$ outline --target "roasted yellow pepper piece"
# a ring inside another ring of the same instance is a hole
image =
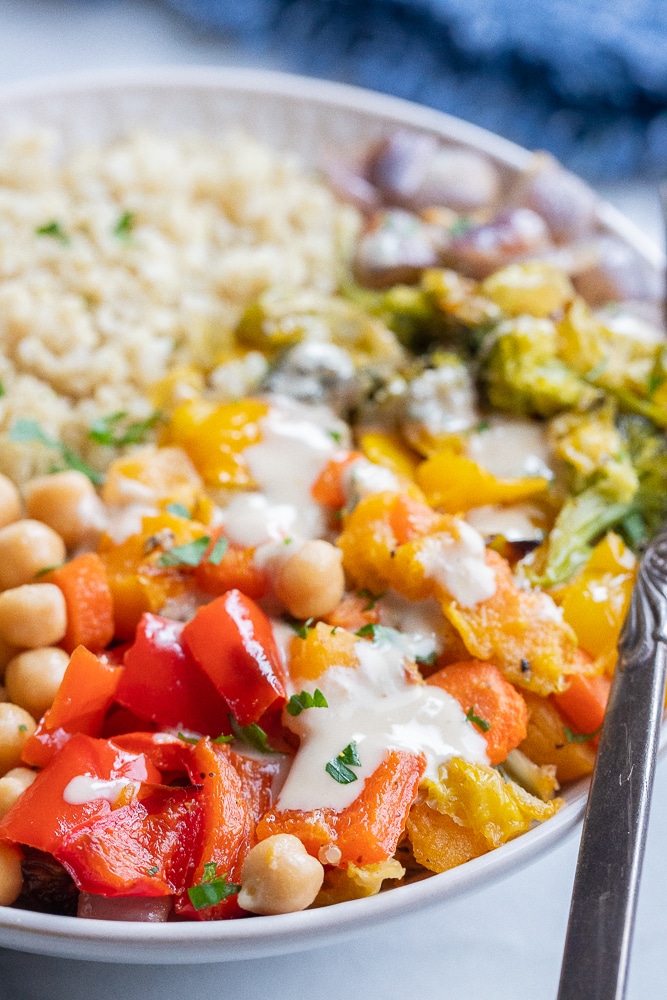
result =
[[[443,450],[421,463],[416,470],[416,480],[431,505],[451,514],[463,513],[475,507],[518,502],[531,498],[545,491],[549,484],[547,479],[540,477],[526,477],[511,479],[499,479],[470,458],[449,450]]]

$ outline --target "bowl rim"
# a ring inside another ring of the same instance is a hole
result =
[[[582,779],[565,790],[566,807],[546,822],[492,852],[446,872],[370,897],[319,909],[262,918],[211,922],[141,923],[125,921],[86,920],[0,906],[0,945],[22,951],[95,961],[186,963],[246,959],[317,947],[473,891],[478,891],[524,866],[564,840],[580,822],[585,810],[588,779]],[[510,171],[524,170],[534,153],[492,132],[441,111],[361,87],[273,70],[179,64],[84,71],[37,77],[0,86],[0,113],[18,102],[133,89],[224,91],[295,99],[326,108],[377,115],[388,123],[430,132],[447,140],[480,150]],[[630,220],[607,202],[601,202],[597,215],[600,225],[632,246],[652,267],[664,269],[665,254]],[[663,730],[661,752],[667,744],[667,733]]]

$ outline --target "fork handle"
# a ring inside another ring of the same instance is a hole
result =
[[[643,558],[619,645],[619,658],[606,711],[588,801],[576,871],[557,1000],[624,1000],[630,951],[664,701],[667,652],[667,530],[663,529],[650,545]]]

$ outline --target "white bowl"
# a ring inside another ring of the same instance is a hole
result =
[[[153,70],[80,75],[8,87],[0,95],[0,136],[20,126],[54,126],[63,134],[66,148],[74,149],[83,142],[105,142],[141,126],[166,134],[192,133],[220,134],[236,124],[276,147],[296,150],[307,163],[317,164],[328,150],[362,151],[370,143],[400,126],[417,128],[486,153],[507,177],[527,166],[530,154],[514,144],[450,116],[397,99],[347,86],[269,72],[229,69],[173,68]],[[445,873],[370,898],[343,903],[328,908],[257,919],[215,922],[159,924],[98,921],[48,915],[0,907],[0,946],[44,955],[109,962],[174,964],[220,962],[286,953],[330,944],[366,929],[431,907],[442,906],[454,898],[491,884],[561,843],[583,815],[588,783],[581,780],[564,791],[567,804],[555,817],[499,849]],[[662,267],[662,255],[629,221],[609,205],[600,206],[599,224],[632,244],[653,267]]]

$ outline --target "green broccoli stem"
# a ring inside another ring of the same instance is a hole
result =
[[[633,509],[633,503],[613,503],[606,492],[596,485],[590,487],[565,503],[558,516],[549,537],[546,558],[540,569],[533,573],[530,566],[525,567],[531,583],[544,587],[556,586],[568,580],[589,558],[593,543],[606,531],[619,524]]]

